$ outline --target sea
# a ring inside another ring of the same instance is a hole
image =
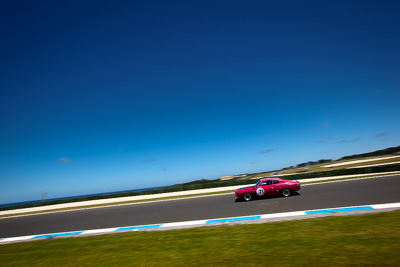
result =
[[[92,194],[82,195],[73,196],[56,198],[47,199],[44,201],[49,201],[66,199],[70,199],[84,197],[96,196],[103,195],[116,194],[121,193],[125,193],[141,191],[148,190],[158,189],[168,187],[170,186],[162,186],[160,187],[156,187],[139,189],[129,190],[118,191],[101,193]],[[34,200],[32,201],[18,202],[12,203],[0,204],[0,208],[5,207],[23,205],[27,204],[38,203],[43,202],[43,200]]]

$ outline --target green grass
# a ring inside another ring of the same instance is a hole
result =
[[[59,239],[0,245],[0,266],[7,266],[400,266],[400,211],[354,216],[339,216],[261,224],[209,227],[164,231],[122,233],[118,234]]]
[[[369,175],[364,175],[355,177],[341,178],[334,178],[334,177],[331,179],[321,181],[309,182],[303,182],[300,184],[305,185],[319,183],[323,183],[335,181],[341,181],[352,180],[365,178],[380,177],[388,176],[393,175],[393,174],[384,175],[380,174],[373,174]],[[398,172],[394,174],[398,174],[400,174],[400,172]]]

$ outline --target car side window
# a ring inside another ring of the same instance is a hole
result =
[[[259,184],[259,186],[263,186],[277,184],[279,183],[279,180],[266,180],[268,181],[264,181]]]

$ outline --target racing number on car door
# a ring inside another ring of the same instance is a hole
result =
[[[263,196],[265,193],[265,189],[264,191],[263,187],[258,187],[256,190],[256,194],[259,196]]]

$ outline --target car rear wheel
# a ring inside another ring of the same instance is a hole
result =
[[[246,195],[245,193],[243,197],[245,201],[250,201],[252,199],[252,195],[250,193],[246,193]]]
[[[287,197],[291,195],[291,190],[289,189],[283,189],[281,193],[282,193],[282,196]]]

